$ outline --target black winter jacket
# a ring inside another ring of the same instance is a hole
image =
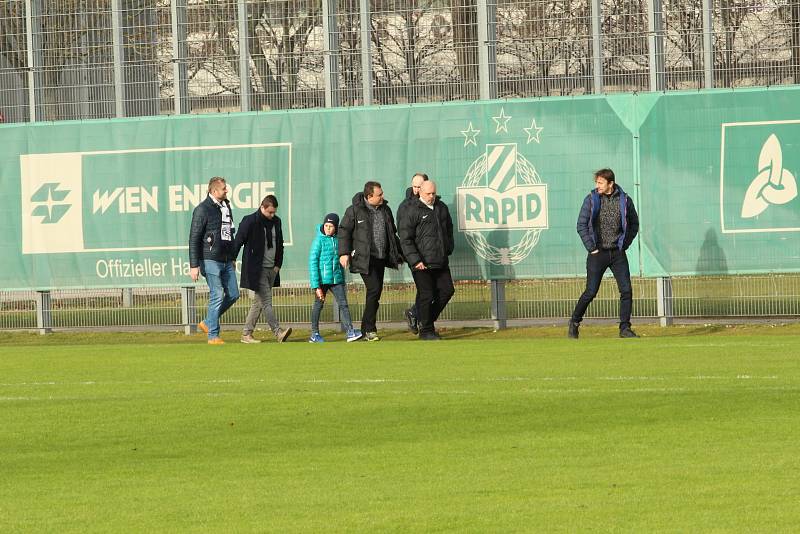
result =
[[[419,199],[408,204],[398,222],[400,239],[403,253],[412,271],[417,263],[423,262],[427,268],[446,268],[449,263],[449,256],[453,253],[454,247],[453,226],[452,219],[446,204],[437,196],[432,210]]]
[[[363,193],[358,193],[353,197],[351,206],[347,208],[339,226],[337,234],[339,239],[339,256],[350,255],[350,272],[355,273],[367,274],[369,270],[369,262],[373,239],[372,214],[366,203]],[[392,212],[385,199],[382,205],[378,209],[384,216],[387,233],[386,240],[388,249],[385,259],[387,267],[396,269],[403,263],[403,259],[397,234],[397,230]]]
[[[260,280],[263,267],[263,261],[265,250],[266,229],[263,224],[264,217],[258,209],[255,212],[244,217],[240,223],[235,242],[237,256],[240,249],[244,247],[242,258],[240,287],[256,291],[260,289]],[[284,251],[284,241],[281,221],[278,216],[274,216],[275,241],[272,245],[276,248],[275,255],[275,267],[282,267]],[[273,287],[280,287],[280,274],[277,272]]]
[[[591,252],[599,248],[599,214],[601,202],[600,195],[595,188],[585,198],[581,208],[577,222],[577,231],[587,251]],[[617,244],[617,248],[623,251],[628,249],[638,233],[639,221],[633,202],[620,186],[614,184],[619,193],[621,223],[622,233]]]
[[[221,240],[222,213],[220,207],[208,196],[193,210],[189,241],[189,252],[190,268],[201,267],[201,260],[212,260],[226,262],[234,260],[237,256],[232,234],[232,241],[225,241]],[[226,204],[230,210],[230,201],[225,200]],[[231,221],[233,221],[233,215],[231,210]]]

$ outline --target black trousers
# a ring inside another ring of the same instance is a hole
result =
[[[369,272],[361,276],[366,288],[366,294],[365,307],[362,316],[361,329],[362,333],[377,332],[376,321],[380,298],[382,293],[386,264],[385,260],[372,257],[370,257],[369,266]]]
[[[617,283],[620,294],[620,329],[631,327],[630,321],[632,310],[632,287],[628,260],[625,252],[615,249],[611,250],[601,250],[595,254],[589,254],[586,261],[587,275],[586,288],[576,304],[572,317],[572,321],[577,323],[581,322],[588,307],[597,294],[605,271],[610,268]]]
[[[449,267],[439,269],[411,270],[417,288],[416,305],[419,333],[426,334],[435,332],[434,324],[454,294],[454,287]]]

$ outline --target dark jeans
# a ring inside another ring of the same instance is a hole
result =
[[[343,284],[337,284],[335,285],[324,285],[321,287],[323,294],[327,294],[328,290],[332,292],[335,298],[339,311],[339,316],[343,331],[347,332],[352,329],[352,323],[346,296],[346,286]],[[311,321],[312,332],[319,333],[319,321],[324,302],[315,297],[314,303],[312,308]]]
[[[449,267],[440,269],[411,270],[417,289],[416,306],[419,334],[429,334],[435,331],[434,324],[454,294],[454,287]]]
[[[605,271],[610,268],[616,281],[620,294],[620,329],[629,328],[632,308],[632,287],[629,266],[626,253],[615,249],[610,250],[601,250],[595,254],[589,254],[587,258],[587,277],[586,288],[578,300],[572,315],[572,321],[576,323],[581,322],[588,307],[597,294]]]
[[[385,260],[379,259],[374,257],[370,257],[369,266],[369,272],[361,276],[366,288],[366,297],[364,310],[362,315],[361,330],[365,334],[369,332],[377,332],[376,321],[380,298],[382,293],[385,269],[386,265]]]

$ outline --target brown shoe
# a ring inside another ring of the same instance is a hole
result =
[[[215,338],[209,339],[208,342],[209,345],[221,345],[225,344],[224,340],[222,338],[216,337]]]
[[[209,330],[207,326],[204,322],[205,321],[201,321],[197,326],[199,330],[206,334],[208,334]]]
[[[284,330],[279,330],[276,334],[276,338],[279,343],[285,342],[291,334],[292,332],[292,328],[288,328]]]
[[[255,344],[262,343],[260,342],[262,341],[255,338],[250,334],[246,334],[248,335],[242,335],[241,340],[242,343],[247,344]]]

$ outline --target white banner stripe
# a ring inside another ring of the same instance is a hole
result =
[[[487,169],[491,170],[491,169],[495,164],[502,154],[506,147],[507,146],[496,146],[491,152],[488,157],[487,165]]]
[[[516,161],[516,155],[514,150],[511,150],[510,154],[504,159],[503,163],[494,180],[492,180],[491,187],[499,191],[501,185],[507,186],[507,176],[514,165]],[[513,178],[513,174],[510,178]]]

